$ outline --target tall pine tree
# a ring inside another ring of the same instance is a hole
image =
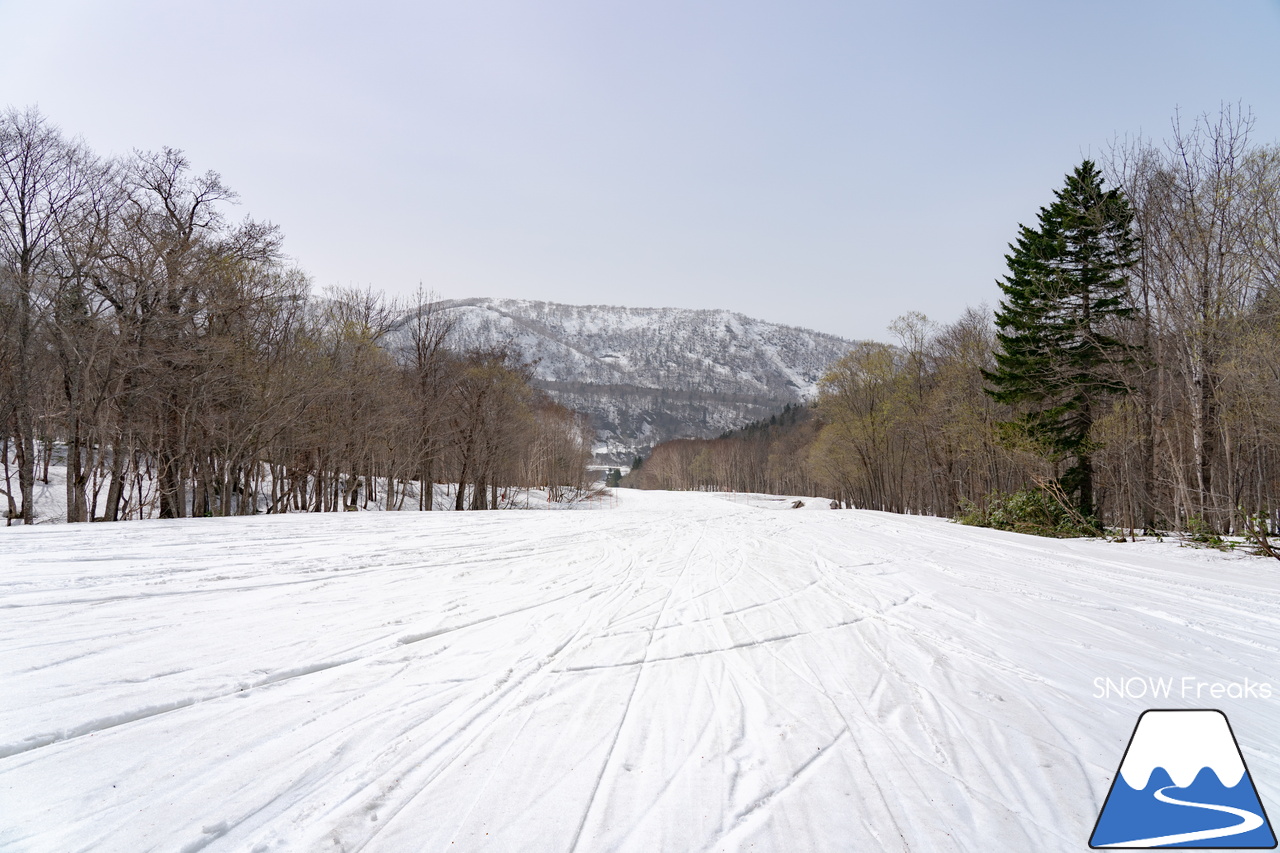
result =
[[[1037,229],[1023,225],[1007,259],[1009,274],[1000,284],[1005,296],[996,315],[998,347],[995,371],[984,372],[990,396],[1023,412],[1007,426],[1055,460],[1070,460],[1058,482],[1084,518],[1095,517],[1092,426],[1104,400],[1126,392],[1122,368],[1132,357],[1131,348],[1112,335],[1118,321],[1132,313],[1127,276],[1136,261],[1137,242],[1132,230],[1133,210],[1120,189],[1104,190],[1101,176],[1092,160],[1085,160],[1055,193],[1055,202],[1039,211]]]

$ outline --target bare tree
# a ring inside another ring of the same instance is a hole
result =
[[[0,297],[4,302],[4,356],[0,366],[4,373],[5,413],[14,438],[21,496],[20,516],[26,525],[34,520],[35,445],[36,427],[34,416],[36,399],[33,369],[42,299],[47,298],[48,279],[59,248],[60,225],[86,189],[78,163],[78,146],[72,145],[35,108],[22,111],[11,108],[0,114],[0,268]]]

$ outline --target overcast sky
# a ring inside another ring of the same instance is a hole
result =
[[[949,322],[968,304],[996,304],[1006,245],[1084,155],[1102,156],[1116,135],[1166,136],[1175,108],[1188,118],[1238,100],[1255,111],[1257,142],[1280,139],[1280,3],[1270,0],[1051,2],[668,2],[495,2],[488,0],[341,3],[292,0],[0,0],[0,105],[37,106],[55,123],[104,154],[171,146],[185,150],[198,170],[215,169],[240,193],[242,212],[283,226],[287,249],[318,285],[360,285],[408,295],[420,283],[444,297],[499,296],[581,303],[721,308],[852,337],[886,338],[885,324],[909,309]]]

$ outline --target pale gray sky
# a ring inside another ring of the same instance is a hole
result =
[[[420,283],[446,297],[503,296],[581,303],[723,308],[852,337],[886,337],[885,324],[910,309],[947,322],[969,304],[996,302],[1005,246],[1085,154],[1101,155],[1116,134],[1166,135],[1175,107],[1189,117],[1237,100],[1254,109],[1259,142],[1280,138],[1280,4],[1272,0],[1054,2],[847,2],[479,0],[347,3],[258,0],[0,0],[0,105],[38,105],[54,122],[104,153],[172,146],[186,150],[197,169],[217,169],[241,195],[243,212],[282,225],[290,253],[318,284],[368,285],[406,295]]]

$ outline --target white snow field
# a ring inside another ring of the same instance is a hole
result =
[[[1047,540],[871,511],[788,509],[785,501],[701,494],[620,492],[616,510],[589,512],[353,513],[14,528],[0,532],[0,849],[7,851],[705,851],[1083,851],[1139,713],[1147,707],[1217,707],[1227,713],[1265,807],[1280,814],[1280,566],[1266,560],[1150,544]],[[1269,683],[1273,697],[1098,698],[1095,678],[1185,677],[1212,684]]]

